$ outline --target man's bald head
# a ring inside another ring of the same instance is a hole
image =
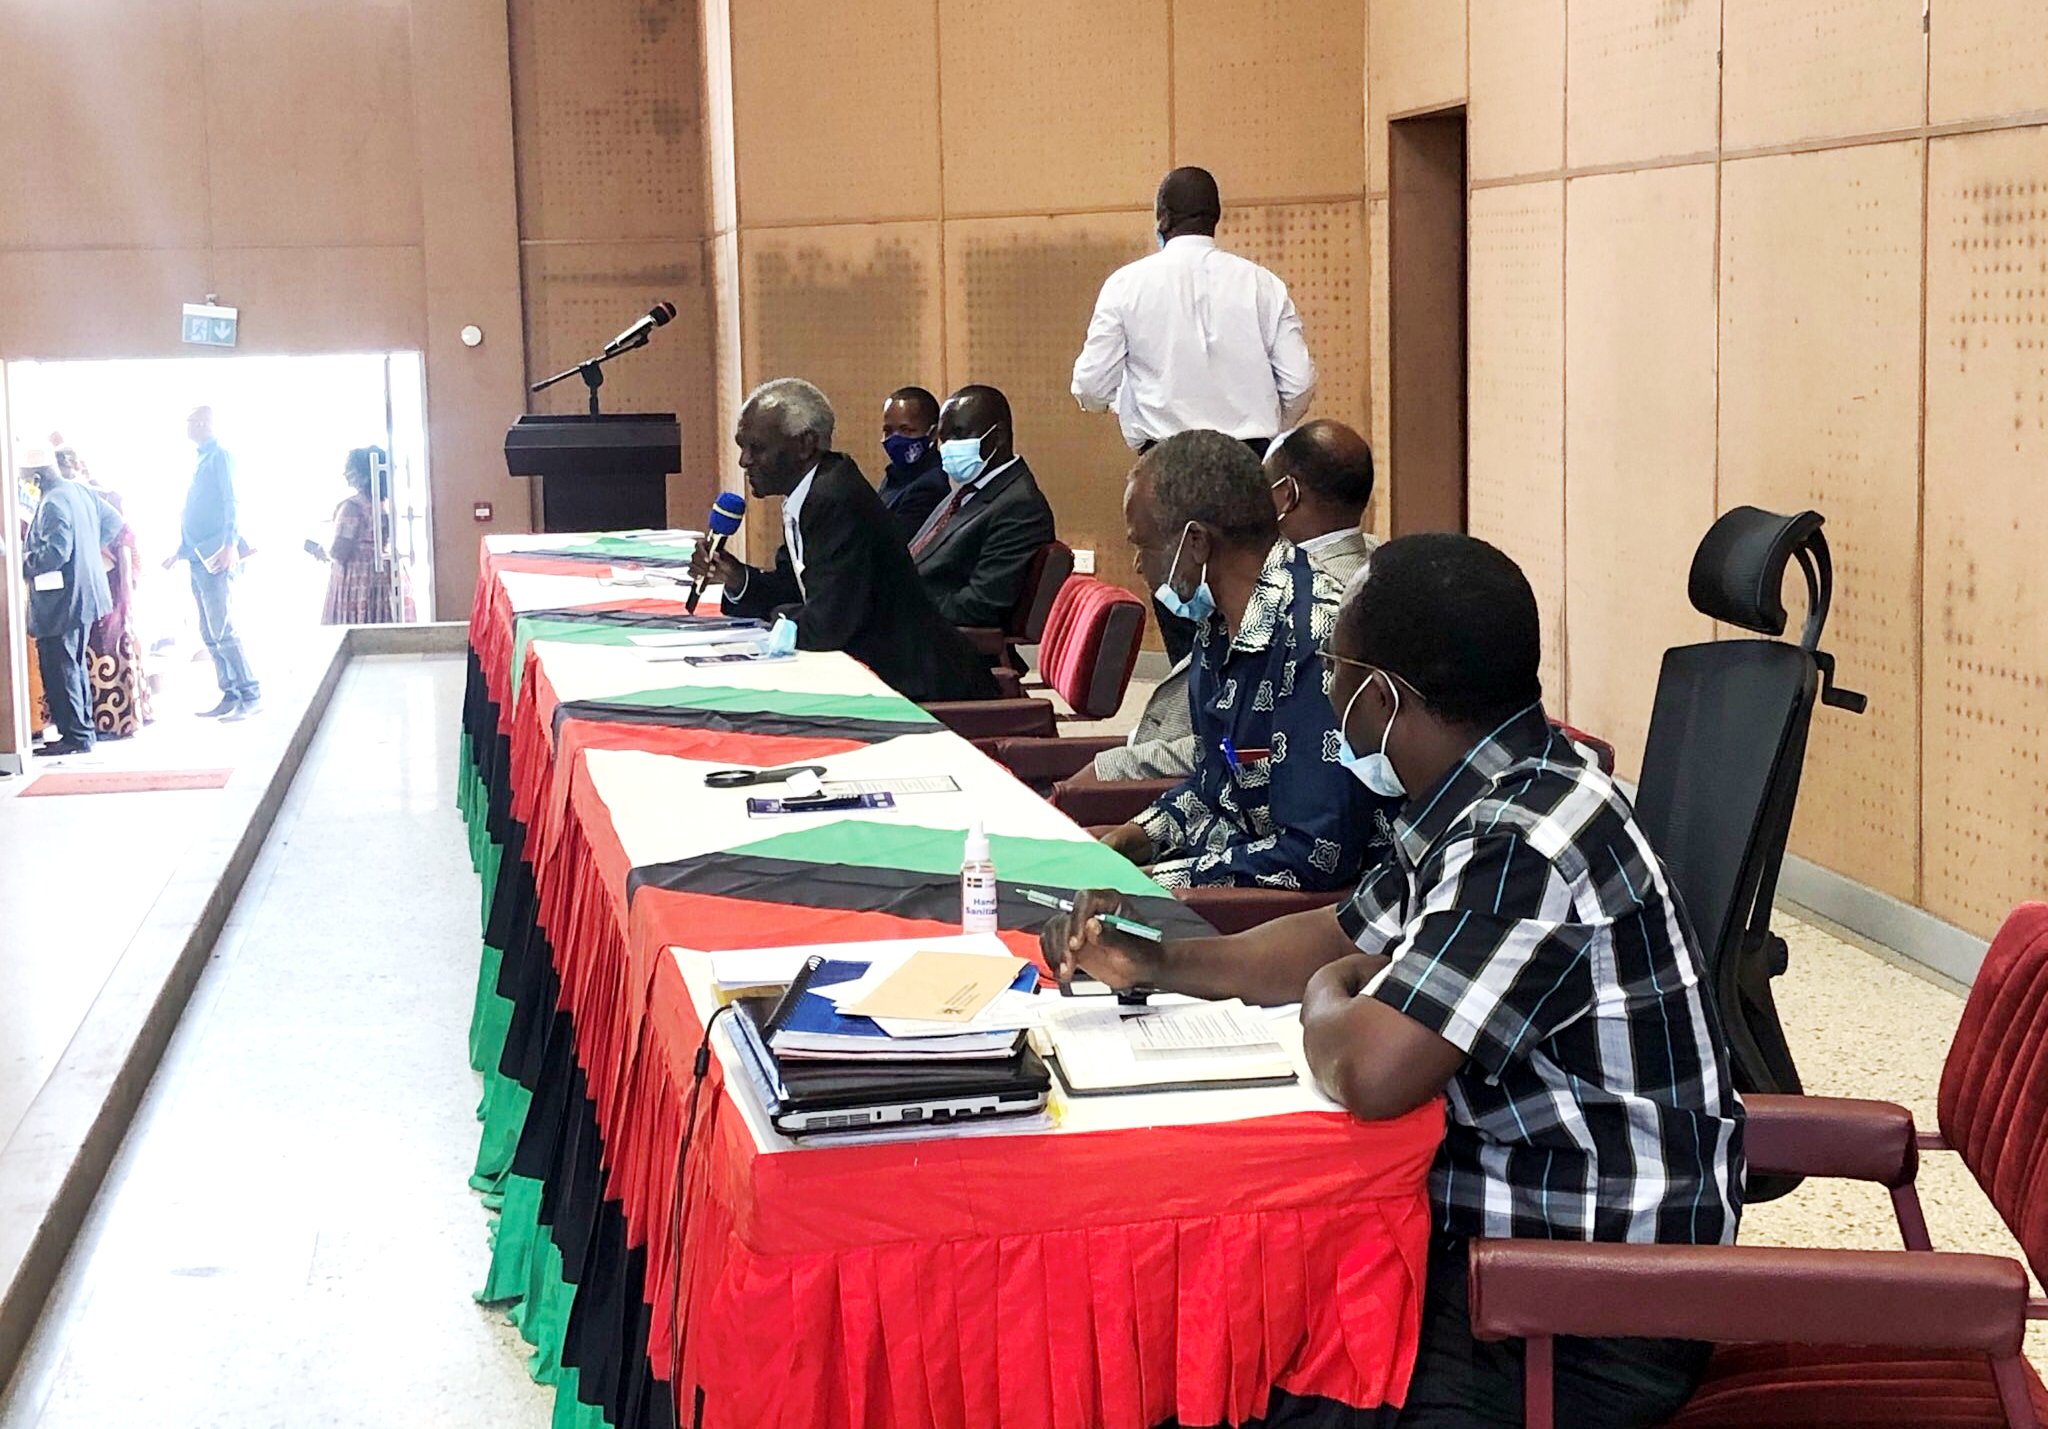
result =
[[[1155,215],[1159,233],[1169,238],[1186,234],[1214,235],[1221,213],[1220,195],[1215,178],[1205,169],[1190,166],[1173,169],[1161,181],[1155,199]]]
[[[1268,475],[1274,482],[1290,476],[1299,484],[1304,501],[1323,504],[1350,516],[1350,524],[1356,524],[1370,500],[1375,483],[1371,447],[1362,435],[1342,422],[1318,418],[1290,432],[1267,458]]]

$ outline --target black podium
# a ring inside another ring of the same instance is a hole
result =
[[[508,429],[504,448],[509,474],[531,479],[534,528],[545,533],[667,527],[666,476],[680,470],[680,429],[673,412],[611,415],[526,415]]]

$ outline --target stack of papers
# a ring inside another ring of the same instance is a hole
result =
[[[1083,1005],[1069,1000],[1047,1016],[1040,1036],[1057,1060],[1062,1081],[1077,1095],[1122,1091],[1235,1087],[1288,1084],[1297,1080],[1297,1062],[1264,1013],[1239,1001],[1197,1002],[1145,1008],[1106,1007],[1092,999]]]

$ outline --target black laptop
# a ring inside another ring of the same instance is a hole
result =
[[[916,1128],[1036,1113],[1045,1107],[1050,1084],[1049,1071],[1020,1035],[1017,1051],[1006,1057],[978,1059],[917,1058],[889,1059],[870,1054],[855,1058],[775,1058],[761,1030],[780,998],[773,994],[736,998],[731,1022],[741,1060],[777,1131],[793,1136],[832,1132]]]

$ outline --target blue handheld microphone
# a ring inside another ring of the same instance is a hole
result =
[[[707,535],[711,555],[713,559],[724,552],[728,539],[738,531],[746,510],[746,499],[737,493],[724,490],[715,498],[707,522]],[[685,601],[687,613],[694,614],[701,596],[701,583],[692,578]]]

